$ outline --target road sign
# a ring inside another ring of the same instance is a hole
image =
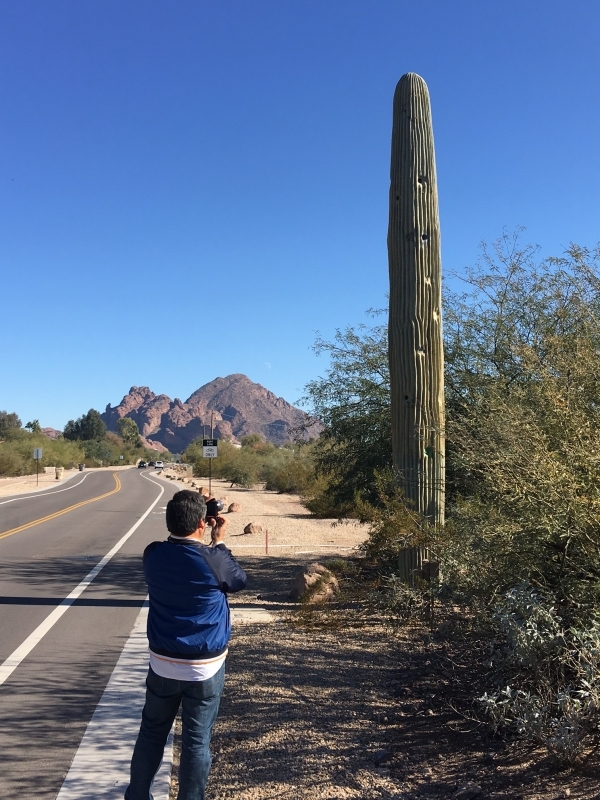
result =
[[[119,456],[120,460],[123,460],[124,458],[124,456],[122,455]]]
[[[203,439],[203,458],[214,458],[218,457],[218,439]]]
[[[35,448],[33,452],[33,455],[34,459],[38,460],[42,459],[42,448]]]

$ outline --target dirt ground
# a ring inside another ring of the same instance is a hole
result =
[[[235,625],[228,659],[226,687],[213,737],[213,764],[207,792],[208,800],[284,800],[325,800],[397,798],[408,800],[451,797],[455,800],[556,800],[569,797],[579,800],[600,800],[597,759],[576,771],[558,771],[542,752],[493,736],[488,728],[470,716],[471,701],[482,674],[475,675],[461,643],[439,639],[426,627],[412,626],[393,631],[378,621],[345,609],[331,615],[327,625],[318,625],[319,613],[298,615],[298,607],[287,602],[293,576],[303,564],[338,553],[348,556],[366,533],[359,525],[332,527],[331,522],[311,520],[296,499],[264,492],[227,489],[228,497],[243,505],[240,516],[231,514],[229,545],[250,575],[247,590],[230,598],[232,604],[267,608],[274,615],[274,623]],[[240,536],[241,522],[258,521],[260,510],[278,542],[301,536],[303,547],[274,550],[275,556],[237,547],[249,537]],[[176,799],[179,738],[177,730],[171,797]]]

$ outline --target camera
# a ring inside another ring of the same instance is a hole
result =
[[[206,516],[216,518],[220,512],[223,508],[223,501],[212,498],[206,502],[207,512]]]

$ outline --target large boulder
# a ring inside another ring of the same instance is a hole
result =
[[[314,562],[300,569],[295,578],[290,595],[290,600],[312,603],[317,603],[331,600],[339,591],[339,587],[338,582],[334,575],[325,567],[317,562]]]

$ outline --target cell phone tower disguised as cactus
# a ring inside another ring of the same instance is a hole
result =
[[[429,95],[426,83],[420,76],[409,72],[399,80],[394,94],[388,244],[390,287],[389,322],[389,360],[390,366],[393,463],[405,495],[411,506],[433,525],[440,526],[444,523],[445,472],[444,401],[444,371],[441,308],[441,261],[439,216],[433,136]]]

